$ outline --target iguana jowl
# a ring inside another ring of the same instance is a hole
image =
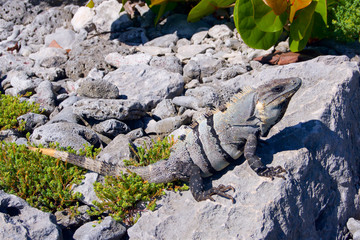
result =
[[[250,166],[259,176],[270,177],[283,177],[285,170],[281,167],[265,167],[255,153],[259,136],[266,137],[272,126],[279,122],[285,113],[290,100],[301,86],[301,78],[287,78],[274,80],[255,89],[248,88],[235,95],[224,111],[219,110],[210,115],[206,116],[194,127],[188,130],[187,134],[175,144],[169,159],[159,161],[154,164],[144,167],[123,167],[72,154],[51,149],[40,149],[44,154],[59,158],[75,165],[106,175],[113,175],[117,176],[127,169],[138,174],[144,179],[150,182],[161,183],[177,180],[188,180],[192,194],[197,201],[209,199],[214,200],[211,196],[216,194],[233,199],[226,191],[234,188],[222,185],[204,191],[202,178],[211,175],[215,172],[223,169],[243,154]],[[29,147],[33,150],[37,149]]]

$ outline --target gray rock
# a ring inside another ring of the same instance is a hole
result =
[[[197,103],[198,107],[203,108],[207,107],[214,108],[219,107],[223,101],[222,100],[221,102],[222,98],[219,92],[216,88],[209,86],[202,86],[192,89],[188,89],[185,94],[187,96],[195,97],[197,99]]]
[[[110,119],[99,123],[92,126],[92,129],[97,132],[108,137],[113,138],[118,135],[121,134],[125,134],[129,132],[130,130],[130,128],[124,123],[118,120],[114,119]]]
[[[114,0],[106,0],[108,1],[103,1],[101,4],[96,7],[95,8],[96,15],[94,16],[92,21],[96,26],[97,30],[100,32],[114,30],[112,29],[111,29],[113,22],[119,18],[119,14],[122,7],[122,6],[118,1]]]
[[[53,7],[46,9],[40,10],[35,14],[33,13],[35,17],[30,24],[26,25],[26,28],[20,34],[18,38],[24,40],[28,46],[31,46],[32,52],[36,52],[40,50],[44,43],[44,36],[45,36],[55,31],[55,29],[62,27],[66,28],[70,28],[70,21],[73,15],[71,7]]]
[[[64,100],[59,104],[59,108],[61,109],[71,106],[80,99],[79,97],[75,95],[72,95],[70,96]]]
[[[105,72],[101,70],[94,68],[95,69],[91,69],[90,72],[89,72],[87,77],[90,78],[98,80],[103,78],[105,74]]]
[[[126,233],[126,228],[122,225],[109,216],[107,217],[101,221],[95,221],[87,223],[82,226],[75,231],[73,238],[76,240],[81,240],[100,239],[107,240],[118,239],[122,239],[123,235],[124,237]]]
[[[220,59],[217,59],[211,56],[209,56],[202,54],[198,54],[197,56],[192,58],[192,60],[196,61],[197,63],[200,67],[201,73],[200,77],[202,78],[211,76],[213,74],[218,70],[224,66],[225,64],[224,60]]]
[[[178,37],[176,33],[172,34],[170,34],[164,35],[160,37],[158,37],[144,44],[144,46],[152,46],[166,48],[171,48],[175,46],[179,38]]]
[[[109,53],[114,52],[118,52],[127,53],[128,51],[127,47],[118,46],[117,44],[112,41],[107,41],[103,39],[99,38],[92,38],[74,44],[72,49],[69,54],[69,58],[65,65],[66,75],[70,78],[76,80],[83,77],[87,76],[90,71],[94,68],[98,69],[102,69],[106,72],[109,71],[110,67],[104,60],[104,57]]]
[[[128,232],[130,239],[169,239],[224,239],[228,238],[249,239],[345,239],[344,227],[349,218],[360,211],[358,203],[358,190],[355,183],[358,179],[358,171],[353,168],[359,165],[359,150],[358,146],[360,112],[358,107],[360,103],[359,80],[359,66],[346,57],[324,56],[305,62],[274,67],[264,69],[251,75],[247,74],[237,77],[236,85],[234,80],[233,87],[251,83],[254,87],[273,78],[298,77],[303,78],[303,85],[293,98],[283,119],[271,131],[266,144],[259,147],[258,152],[264,163],[273,166],[282,165],[287,171],[286,180],[280,179],[271,180],[257,176],[246,163],[237,166],[223,174],[219,174],[211,184],[214,186],[231,184],[237,191],[229,193],[235,197],[236,203],[232,204],[229,200],[218,196],[214,197],[216,202],[207,201],[197,202],[193,199],[190,192],[178,193],[171,193],[157,203],[162,206],[157,211],[145,213]]]
[[[346,225],[353,237],[353,240],[359,240],[360,234],[360,221],[353,218],[349,218],[349,220],[348,220]]]
[[[38,145],[41,144],[47,147],[49,143],[53,143],[58,142],[61,147],[65,147],[70,146],[76,150],[84,149],[84,144],[92,145],[96,145],[98,146],[100,142],[99,138],[94,131],[83,126],[75,123],[63,122],[57,122],[59,123],[47,124],[42,126],[35,129],[33,133],[30,137],[30,141]]]
[[[0,64],[0,69],[4,75],[10,71],[16,69],[16,71],[20,71],[29,69],[30,68],[34,65],[34,61],[26,57],[21,56],[12,54],[7,52],[2,52],[2,54],[0,54],[0,62],[3,64]]]
[[[72,192],[76,193],[77,192],[82,194],[82,196],[81,201],[86,204],[89,205],[93,205],[93,200],[100,202],[102,201],[97,197],[95,192],[94,189],[94,183],[98,181],[99,179],[99,174],[94,172],[89,172],[85,174],[85,178],[82,180],[80,184],[73,187]],[[74,221],[75,220],[69,219],[70,221]],[[90,219],[86,220],[89,221]],[[69,226],[64,225],[67,227]],[[69,224],[72,222],[68,223]]]
[[[107,81],[101,79],[97,79],[97,80],[89,78],[86,78],[79,81],[79,88],[77,89],[77,93],[81,96],[93,98],[115,99],[119,97],[119,91],[117,87],[113,84]]]
[[[130,140],[132,141],[138,138],[140,138],[144,136],[145,134],[144,130],[142,128],[138,128],[136,129],[135,129],[126,134],[126,135],[129,139]]]
[[[113,52],[106,55],[105,60],[107,63],[115,67],[119,68],[120,66],[129,65],[136,65],[149,64],[152,57],[151,55],[142,53],[131,55],[125,55],[127,56],[122,55],[117,52]]]
[[[208,31],[200,31],[202,32],[198,32],[194,34],[191,38],[191,42],[195,45],[197,45],[201,44],[201,43],[208,35]]]
[[[193,23],[189,23],[187,20],[187,15],[178,14],[175,14],[168,16],[166,22],[161,28],[162,33],[167,34],[172,34],[176,32],[178,37],[181,38],[185,38],[190,39],[193,35],[195,32],[206,30],[210,28],[210,25],[205,22],[201,20]]]
[[[161,56],[169,54],[173,51],[172,50],[171,48],[158,47],[154,46],[139,46],[138,45],[137,50],[150,55],[155,56]]]
[[[176,49],[178,49],[180,47],[188,45],[191,45],[191,41],[185,38],[182,38],[178,40],[176,44]]]
[[[153,109],[152,114],[153,116],[158,118],[160,119],[164,119],[166,118],[175,116],[177,113],[175,108],[171,100],[169,99],[164,99]]]
[[[40,50],[40,51],[29,55],[30,59],[34,59],[35,63],[41,66],[46,68],[55,67],[60,67],[67,61],[68,57],[67,56],[67,52],[63,49],[50,47],[46,47],[41,49]]]
[[[185,125],[191,123],[191,119],[189,116],[185,115],[180,115],[182,116],[178,116],[166,118],[156,122],[155,120],[150,121],[147,125],[145,132],[148,134],[153,133],[160,134],[169,133],[173,131],[183,125]]]
[[[23,22],[22,21],[26,13],[26,9],[25,2],[23,1],[16,0],[12,1],[8,1],[3,4],[1,4],[2,6],[0,9],[0,18],[5,20],[6,21],[12,22],[16,24],[23,24]]]
[[[76,102],[73,107],[73,112],[78,115],[89,119],[93,119],[101,121],[109,119],[126,120],[131,120],[138,119],[145,115],[146,111],[144,106],[138,101],[118,99],[83,99]]]
[[[149,63],[149,64],[151,67],[155,67],[162,68],[170,72],[182,74],[183,73],[183,69],[180,61],[177,57],[173,56],[166,56],[162,57],[152,57]]]
[[[224,45],[229,48],[233,50],[238,50],[240,49],[242,45],[241,41],[237,40],[239,39],[233,38],[229,38],[231,39],[227,39],[224,41]]]
[[[55,115],[50,118],[49,124],[52,123],[65,122],[74,123],[78,123],[80,120],[79,116],[75,114],[74,115],[73,108],[70,106],[68,106],[64,108],[59,112]]]
[[[241,65],[234,65],[229,68],[225,69],[221,74],[221,80],[228,80],[242,74],[246,73],[247,71],[246,67],[245,67]]]
[[[132,158],[133,158],[133,153],[129,147],[132,143],[127,135],[120,134],[112,140],[99,154],[96,159],[102,162],[104,162],[111,163],[115,165],[119,165],[123,166],[124,165],[123,161],[124,159],[128,160]]]
[[[15,91],[15,95],[19,95],[24,94],[28,92],[33,92],[38,85],[42,82],[42,79],[38,78],[34,78],[30,77],[23,71],[11,70],[7,75],[7,76],[6,80],[2,82],[2,86],[5,90],[11,86],[13,87]],[[8,85],[6,84],[9,83]]]
[[[145,105],[147,110],[155,107],[157,103],[166,98],[172,98],[182,93],[184,84],[181,74],[169,72],[165,70],[151,67],[147,65],[140,65],[136,66],[130,65],[119,66],[118,69],[106,75],[104,79],[115,85],[119,88],[119,92],[121,96],[124,96],[128,99],[138,101]]]
[[[81,226],[84,222],[89,222],[91,219],[87,211],[90,210],[90,207],[86,205],[83,205],[76,208],[76,210],[78,214],[72,214],[71,210],[67,209],[60,211],[55,212],[56,221],[58,225],[62,228],[72,228]]]
[[[21,134],[15,129],[5,129],[0,131],[0,141],[10,142],[14,142],[18,140],[21,136]]]
[[[6,39],[12,35],[13,27],[14,27],[14,23],[9,21],[3,20],[5,19],[0,19],[0,41]]]
[[[232,37],[233,33],[232,31],[227,25],[223,24],[221,25],[216,25],[209,29],[208,33],[210,37],[217,39],[227,39]]]
[[[45,37],[45,45],[47,48],[52,41],[56,41],[63,49],[72,49],[72,46],[75,40],[76,36],[75,32],[69,29],[60,28],[56,29],[54,33],[50,34]]]
[[[34,101],[39,104],[41,109],[42,109],[47,113],[51,113],[55,108],[56,95],[55,94],[53,90],[52,83],[49,81],[42,81],[37,87],[35,90],[36,92],[29,100]]]
[[[178,96],[180,97],[176,97],[172,100],[175,105],[182,107],[198,110],[199,108],[200,102],[196,97],[190,96]]]
[[[205,53],[206,50],[210,48],[213,48],[213,46],[209,44],[204,44],[200,45],[186,45],[178,47],[176,56],[182,61],[186,59],[189,59],[200,53]]]
[[[43,212],[30,206],[26,201],[14,195],[8,194],[1,190],[0,191],[0,239],[29,239],[40,240],[44,239],[53,240],[61,240],[62,236],[61,231],[56,224],[55,218],[52,214]]]
[[[192,60],[191,60],[184,66],[183,71],[184,81],[187,82],[191,81],[193,79],[198,79],[200,78],[201,70],[199,65],[196,61]]]
[[[30,133],[33,129],[43,125],[48,121],[48,118],[44,115],[30,112],[28,113],[27,113],[18,117],[17,120],[19,122],[24,121],[25,123],[25,131],[28,132],[30,131]]]

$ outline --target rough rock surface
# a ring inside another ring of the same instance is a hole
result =
[[[303,79],[303,86],[293,99],[283,120],[273,128],[265,144],[259,144],[258,152],[265,164],[280,165],[288,170],[287,180],[277,179],[273,181],[259,177],[241,160],[206,181],[206,187],[222,184],[235,186],[236,204],[217,196],[215,201],[195,202],[190,192],[170,193],[159,201],[158,210],[144,213],[136,225],[128,230],[129,239],[342,239],[356,238],[359,233],[355,220],[360,218],[358,189],[359,183],[359,83],[360,47],[359,43],[343,44],[326,40],[305,49],[326,55],[306,62],[280,66],[271,66],[253,59],[267,55],[289,53],[289,41],[284,41],[267,50],[252,49],[243,42],[231,19],[218,19],[212,14],[195,23],[187,23],[185,14],[171,13],[154,26],[155,14],[146,6],[135,3],[133,18],[123,12],[119,14],[121,4],[115,0],[94,0],[95,6],[91,9],[85,7],[86,0],[69,1],[49,0],[0,0],[0,92],[11,95],[22,95],[30,91],[32,96],[23,96],[20,100],[38,103],[45,111],[39,115],[29,113],[18,118],[27,121],[25,132],[9,129],[0,131],[0,139],[19,144],[28,144],[25,133],[32,133],[30,140],[34,144],[56,142],[64,147],[83,148],[85,143],[103,147],[96,160],[123,165],[123,159],[130,159],[133,154],[129,147],[150,145],[156,135],[174,135],[174,139],[183,134],[186,125],[225,103],[245,86],[255,87],[268,80],[286,77],[299,77]],[[105,223],[94,228],[88,224],[77,231],[76,239],[120,239],[125,230],[108,218]],[[81,209],[86,209],[96,197],[92,183],[103,179],[96,173],[88,173],[83,183],[72,190],[84,193]],[[64,240],[73,235],[77,228],[89,220],[89,216],[82,216],[80,221],[69,219],[58,213]],[[21,233],[22,229],[8,227],[9,236]],[[114,233],[107,235],[101,231],[106,229]],[[45,234],[39,239],[47,239]]]
[[[55,217],[51,214],[43,212],[28,205],[25,200],[10,194],[8,194],[0,190],[0,239],[30,239],[39,240],[43,239],[54,240],[61,240],[62,236],[60,228],[56,224]]]
[[[359,68],[357,64],[344,57],[330,57],[317,58],[307,62],[280,67],[269,68],[232,80],[231,85],[239,87],[251,83],[257,85],[268,80],[274,76],[281,78],[298,76],[303,79],[303,85],[293,98],[284,119],[274,127],[267,140],[267,145],[261,148],[260,155],[265,163],[283,166],[288,171],[287,180],[277,179],[273,181],[258,177],[246,163],[227,169],[227,173],[215,176],[212,186],[231,184],[237,191],[232,194],[237,202],[233,204],[229,200],[216,196],[216,201],[196,202],[188,191],[181,194],[171,193],[158,202],[161,207],[156,211],[144,213],[137,223],[128,231],[130,239],[223,239],[227,238],[246,239],[343,239],[343,233],[347,219],[359,210],[357,189],[354,183],[359,179],[354,166],[359,166],[359,151],[356,147],[360,134],[359,121],[360,113]]]

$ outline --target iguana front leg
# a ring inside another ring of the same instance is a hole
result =
[[[218,195],[231,199],[234,204],[234,198],[228,194],[225,193],[226,191],[231,190],[235,191],[235,190],[232,186],[228,186],[220,185],[217,187],[212,187],[211,189],[204,191],[203,186],[203,180],[201,176],[201,172],[199,167],[194,164],[190,167],[190,178],[189,180],[190,190],[192,194],[196,201],[203,201],[208,199],[212,201],[216,201],[212,198],[212,195]]]
[[[244,156],[245,158],[248,162],[250,166],[259,176],[268,177],[272,179],[275,177],[279,177],[285,179],[285,178],[282,174],[282,173],[286,173],[286,170],[281,167],[282,166],[272,167],[267,167],[262,163],[260,158],[255,154],[256,152],[257,145],[258,141],[258,134],[254,134],[248,136],[246,143],[244,147]]]

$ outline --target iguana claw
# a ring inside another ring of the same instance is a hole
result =
[[[210,196],[215,195],[219,195],[224,197],[227,198],[231,199],[233,203],[235,202],[234,198],[230,195],[225,193],[226,191],[231,190],[235,191],[234,187],[230,186],[231,185],[225,186],[221,184],[217,187],[214,187],[207,191],[207,199],[210,199],[212,201],[216,201]]]
[[[286,180],[286,179],[284,175],[282,175],[282,173],[286,173],[286,170],[280,166],[276,166],[278,167],[268,167],[263,170],[259,173],[257,174],[260,176],[271,178],[273,181],[274,177],[284,178],[282,179]]]

